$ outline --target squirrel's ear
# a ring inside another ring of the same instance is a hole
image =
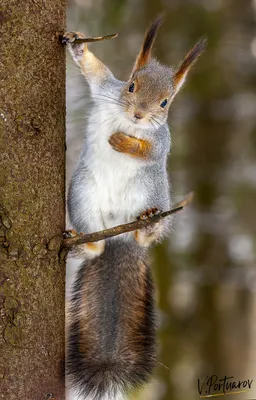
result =
[[[133,75],[136,70],[138,70],[148,63],[149,59],[150,60],[152,48],[159,28],[161,25],[163,21],[163,15],[159,15],[153,22],[146,32],[142,46],[138,55],[135,62],[131,76]]]
[[[179,90],[182,86],[186,78],[187,74],[191,68],[204,51],[206,47],[207,43],[207,39],[205,38],[201,38],[188,53],[184,59],[181,63],[179,67],[175,72],[173,77],[174,91],[174,96],[176,95]]]

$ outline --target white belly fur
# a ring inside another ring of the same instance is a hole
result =
[[[90,172],[90,177],[84,177],[84,181],[81,187],[80,195],[83,200],[84,215],[90,215],[89,231],[94,231],[100,229],[106,229],[121,224],[133,221],[147,206],[147,193],[142,187],[141,182],[137,179],[139,170],[143,167],[143,162],[131,156],[115,151],[108,142],[108,138],[114,133],[119,131],[130,130],[130,126],[126,127],[121,127],[117,120],[117,127],[112,124],[108,124],[106,119],[100,120],[99,115],[96,121],[93,117],[88,128],[82,160],[82,162]]]

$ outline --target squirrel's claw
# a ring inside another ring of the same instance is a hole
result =
[[[75,40],[80,39],[85,39],[85,35],[83,33],[77,32],[66,32],[62,37],[61,42],[66,45],[67,43],[71,44],[75,42]]]
[[[67,230],[62,233],[64,234],[62,234],[64,239],[68,239],[76,237],[80,235],[82,235],[78,233],[78,232],[72,229],[68,230]]]
[[[69,42],[69,39],[67,37],[63,36],[61,38],[61,43],[65,45]]]
[[[139,217],[136,218],[140,220],[145,220],[154,216],[155,215],[159,214],[161,211],[157,208],[156,207],[154,208],[148,209],[141,213]]]

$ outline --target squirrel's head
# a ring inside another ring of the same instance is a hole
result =
[[[146,128],[150,125],[157,128],[165,122],[167,118],[170,105],[175,96],[182,86],[190,69],[205,49],[207,41],[204,38],[200,39],[188,53],[177,69],[162,65],[156,60],[151,58],[152,49],[157,32],[163,21],[163,17],[159,16],[150,26],[145,35],[143,43],[139,53],[137,57],[129,80],[123,89],[121,97],[124,101],[126,113],[130,121],[134,123]]]

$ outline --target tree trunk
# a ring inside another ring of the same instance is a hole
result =
[[[65,29],[66,1],[29,0],[25,2],[14,0],[2,0],[0,10],[1,31],[0,94],[0,274],[0,398],[7,400],[19,399],[34,400],[54,399],[64,400],[64,329],[65,255],[59,251],[60,243],[60,234],[64,230],[65,218],[65,55],[57,35]]]

